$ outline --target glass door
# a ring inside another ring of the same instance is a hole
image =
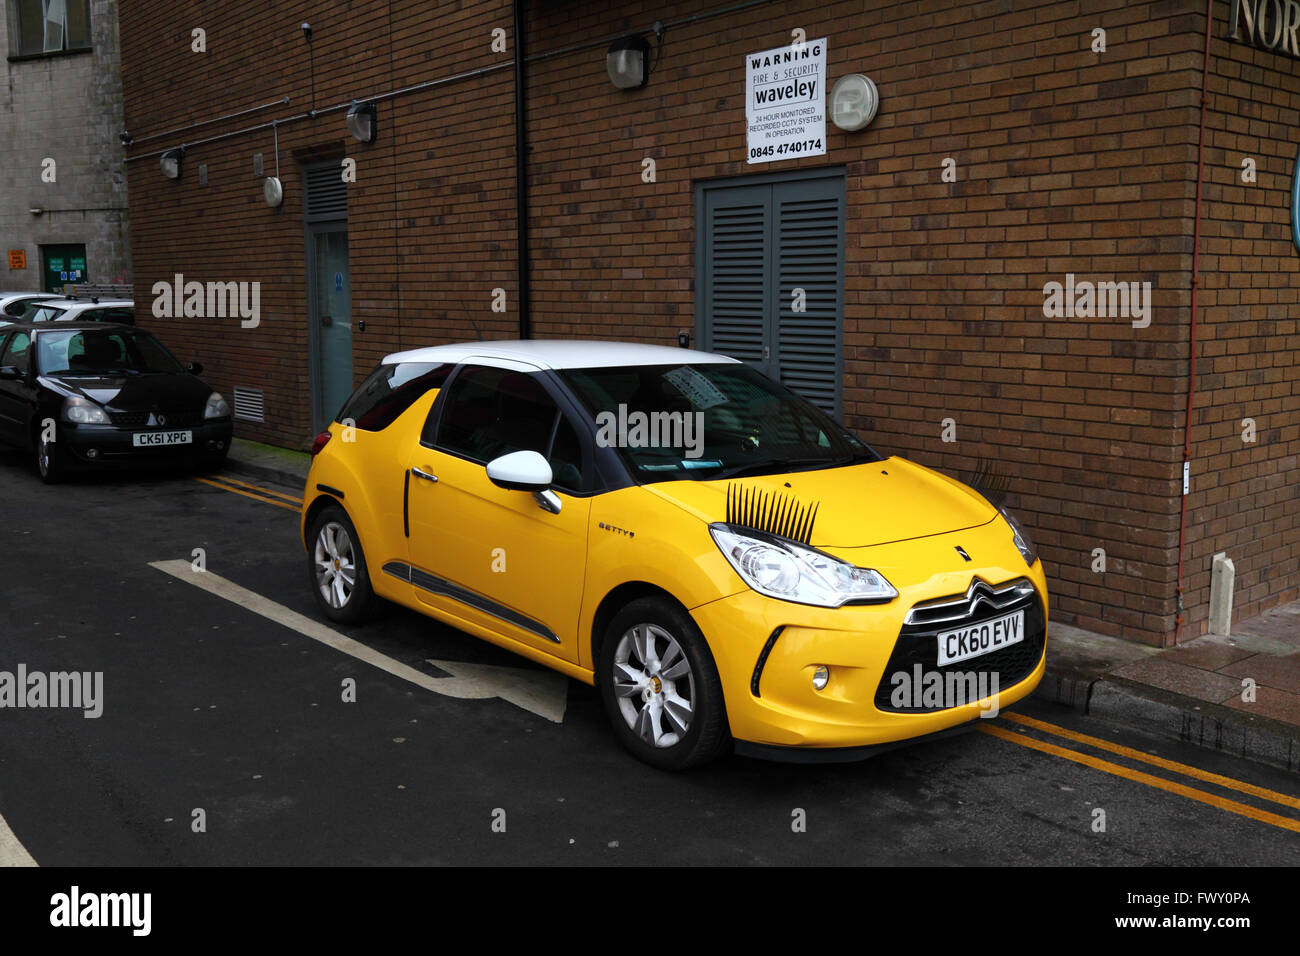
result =
[[[348,238],[346,226],[310,226],[309,239],[309,314],[313,359],[313,426],[316,431],[323,430],[333,419],[353,390],[353,369]]]

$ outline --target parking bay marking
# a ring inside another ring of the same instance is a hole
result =
[[[299,514],[302,508],[283,501],[221,483],[215,480],[195,476],[194,480],[226,492],[238,494],[253,500],[283,508]]]
[[[2,816],[0,816],[0,868],[7,867],[33,867],[39,866],[18,839]]]
[[[1005,712],[1001,715],[1006,720],[1056,736],[1178,773],[1196,779],[1295,809],[1300,809],[1300,798],[1281,793],[1175,761],[1142,752],[1110,741],[1067,729],[1051,723],[1011,712]]]
[[[1266,811],[1118,764],[1040,740],[1006,728],[983,722],[975,729],[1009,742],[1045,753],[1175,794],[1248,818],[1294,832],[1300,833],[1300,821]]]
[[[249,490],[264,497],[272,497],[300,507],[302,503],[302,496],[237,479],[224,473],[222,474],[209,476],[213,481],[238,488]]]
[[[209,571],[196,572],[189,560],[151,561],[150,566],[377,668],[439,695],[461,699],[484,699],[497,697],[547,720],[562,724],[567,701],[568,677],[550,670],[531,670],[435,660],[429,662],[453,675],[447,678],[433,677],[350,638],[333,629]]]

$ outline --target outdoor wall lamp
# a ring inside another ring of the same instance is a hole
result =
[[[375,142],[377,130],[377,106],[372,102],[361,102],[353,104],[349,109],[346,118],[347,129],[355,139],[367,144]]]
[[[175,181],[180,178],[184,148],[180,147],[166,151],[162,154],[160,160],[160,167],[164,176]]]
[[[870,78],[860,74],[845,74],[835,82],[830,95],[830,114],[833,124],[841,130],[856,131],[868,126],[876,115],[879,104],[879,95],[875,84]]]
[[[648,62],[649,42],[640,34],[625,36],[616,40],[610,47],[606,56],[606,65],[609,78],[615,87],[621,89],[634,89],[646,86],[649,72]]]

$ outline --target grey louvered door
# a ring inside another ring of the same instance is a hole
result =
[[[773,184],[776,227],[774,261],[776,276],[775,330],[780,382],[836,417],[840,414],[842,281],[844,252],[844,180],[840,177]]]
[[[841,411],[843,270],[844,266],[844,180],[841,173],[817,173],[700,184],[698,193],[697,304],[697,336],[701,347],[735,357],[755,366],[839,419]]]
[[[708,247],[702,293],[709,319],[707,336],[701,338],[705,348],[726,354],[746,362],[775,378],[776,368],[769,349],[770,340],[767,318],[771,297],[771,188],[764,186],[709,190],[705,193],[705,215]]]

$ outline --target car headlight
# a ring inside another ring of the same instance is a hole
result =
[[[1003,507],[998,510],[1010,527],[1013,533],[1013,542],[1026,561],[1027,565],[1032,566],[1037,559],[1036,549],[1023,526],[1015,516],[1007,508]]]
[[[230,417],[230,409],[228,404],[220,393],[213,392],[207,400],[204,412],[204,418],[209,419]]]
[[[78,424],[111,424],[110,418],[103,408],[83,397],[74,395],[67,398],[63,406],[63,416],[66,421]]]
[[[876,570],[859,568],[817,550],[786,539],[715,522],[709,526],[710,533],[720,550],[745,583],[763,595],[793,602],[833,608],[849,603],[874,603],[891,601],[899,592]]]

